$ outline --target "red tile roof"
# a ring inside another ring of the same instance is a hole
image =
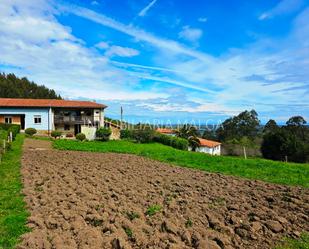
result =
[[[200,146],[205,147],[207,147],[212,148],[217,146],[221,144],[221,143],[214,141],[201,138],[198,138],[200,142]]]
[[[172,129],[164,128],[157,128],[156,131],[160,133],[167,134],[171,134],[175,133]]]
[[[78,101],[68,100],[46,99],[25,99],[5,98],[0,98],[0,107],[57,107],[78,108],[105,108],[108,106],[94,102],[88,101]]]

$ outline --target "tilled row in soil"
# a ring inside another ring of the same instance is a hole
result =
[[[48,146],[44,141],[27,140],[22,165],[25,199],[31,213],[28,223],[33,231],[25,235],[19,248],[77,248],[84,249],[111,248],[115,249],[126,248],[198,248],[202,249],[239,248],[272,248],[283,236],[298,237],[302,231],[309,231],[309,193],[308,189],[270,184],[257,181],[252,181],[173,166],[133,155],[93,153],[67,151],[45,150]]]

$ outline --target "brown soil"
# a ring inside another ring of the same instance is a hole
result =
[[[24,235],[20,248],[78,248],[82,249],[113,248],[199,248],[203,249],[238,248],[270,248],[284,236],[298,237],[302,231],[309,231],[309,193],[308,189],[270,184],[257,181],[252,181],[173,166],[133,155],[106,153],[94,153],[51,150],[49,142],[36,140],[26,140],[22,165],[25,199],[31,213],[28,224],[33,231]],[[148,207],[155,204],[163,208],[151,216],[147,211]]]

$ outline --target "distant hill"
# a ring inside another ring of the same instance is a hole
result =
[[[0,97],[3,98],[23,98],[46,99],[62,99],[60,95],[57,95],[55,91],[46,87],[43,85],[39,85],[33,82],[30,82],[27,78],[23,77],[24,78],[19,78],[13,74],[1,74],[0,72]]]

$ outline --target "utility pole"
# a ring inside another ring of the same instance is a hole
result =
[[[120,109],[121,115],[121,120],[120,129],[122,130],[123,116],[123,108],[121,105],[121,111]]]

